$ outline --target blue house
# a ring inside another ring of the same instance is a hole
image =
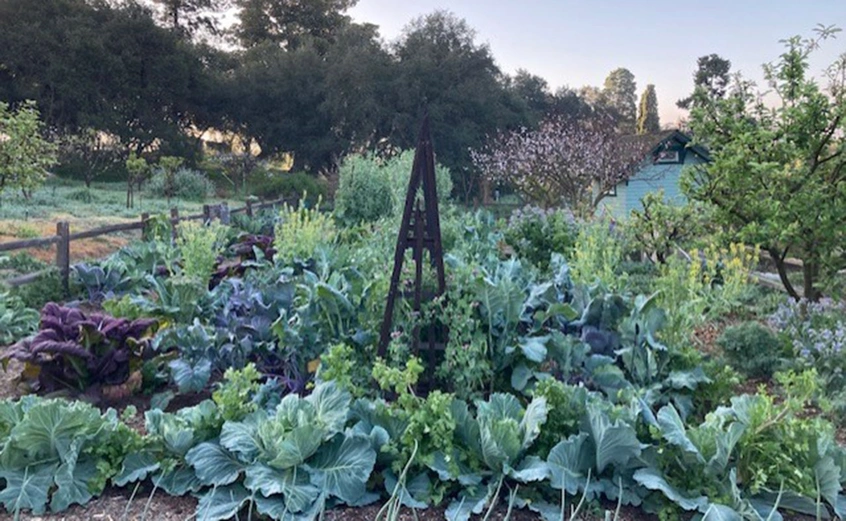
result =
[[[679,183],[683,168],[711,161],[706,148],[692,144],[689,136],[678,130],[668,130],[655,135],[655,145],[647,156],[639,169],[627,179],[620,182],[600,201],[596,212],[604,212],[617,219],[627,218],[633,209],[642,209],[641,200],[647,193],[663,189],[666,200],[678,204],[684,204],[686,199],[681,190]]]

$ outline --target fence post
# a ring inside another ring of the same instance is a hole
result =
[[[176,241],[177,237],[177,225],[179,221],[179,213],[178,208],[170,208],[171,224],[171,230],[172,240]]]
[[[203,205],[203,223],[208,225],[211,221],[212,217],[211,205]]]
[[[56,227],[56,235],[60,238],[57,243],[56,258],[56,265],[60,273],[62,287],[65,295],[69,295],[69,280],[70,258],[70,234],[69,223],[65,221],[59,221]]]
[[[227,225],[230,224],[231,218],[230,210],[228,206],[228,203],[224,201],[220,204],[219,211],[219,216],[221,224]]]
[[[148,227],[149,213],[145,212],[140,215],[142,240],[147,240],[149,237],[148,233],[149,233]]]
[[[247,198],[246,203],[246,215],[251,218],[253,217],[253,213],[252,200]]]

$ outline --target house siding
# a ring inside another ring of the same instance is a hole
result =
[[[641,200],[646,194],[663,189],[667,201],[676,204],[686,204],[686,199],[680,188],[680,179],[684,168],[703,163],[703,159],[690,151],[683,152],[684,162],[672,164],[654,164],[650,161],[644,163],[643,167],[626,182],[621,182],[617,187],[617,197],[606,197],[600,204],[600,208],[609,213],[616,219],[627,218],[633,210],[642,208]]]
[[[618,220],[626,215],[627,198],[628,188],[625,183],[621,183],[616,186],[616,196],[607,196],[602,199],[599,204],[599,213],[604,213],[609,215]]]

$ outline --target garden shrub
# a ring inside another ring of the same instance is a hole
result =
[[[659,263],[665,263],[676,247],[684,245],[702,233],[704,226],[704,212],[701,206],[692,203],[683,205],[677,205],[665,201],[663,190],[655,192],[650,192],[641,200],[642,208],[633,210],[629,219],[626,224],[626,229],[633,241],[640,250]]]
[[[352,222],[372,221],[400,213],[404,205],[414,158],[414,152],[410,150],[388,159],[382,159],[375,156],[359,155],[348,157],[341,166],[338,191],[335,196],[339,211],[345,220]],[[437,164],[435,170],[437,192],[439,201],[448,201],[452,188],[449,170]]]
[[[610,291],[622,290],[626,283],[626,274],[620,272],[620,268],[624,259],[625,248],[623,242],[623,236],[618,230],[615,222],[607,218],[599,218],[593,221],[582,224],[578,233],[570,262],[572,280],[578,284],[592,285],[599,283]]]
[[[374,221],[391,215],[394,211],[394,197],[390,179],[377,159],[366,156],[356,155],[346,159],[339,170],[339,185],[335,197],[337,208],[341,216],[346,220],[353,223]]]
[[[9,294],[19,298],[26,308],[40,309],[48,302],[65,300],[67,296],[64,290],[60,274],[58,269],[51,269],[41,274],[32,282],[28,284],[18,286],[10,289]]]
[[[214,193],[214,186],[205,175],[197,171],[186,168],[179,168],[173,173],[172,186],[168,187],[168,181],[166,173],[160,170],[155,173],[146,183],[147,190],[152,194],[159,197],[173,197],[196,201],[202,201]],[[171,193],[167,193],[170,189]]]
[[[280,221],[275,228],[274,248],[277,252],[276,258],[287,263],[297,260],[305,261],[312,258],[318,247],[333,244],[337,233],[332,216],[319,211],[320,201],[312,208],[307,207],[304,195],[296,208],[286,203],[280,211]]]
[[[578,231],[572,213],[563,209],[551,209],[545,210],[539,207],[527,207],[522,209],[515,210],[511,216],[504,231],[505,242],[514,249],[515,253],[521,258],[544,270],[549,267],[549,262],[553,253],[558,253],[570,257],[575,245]]]
[[[326,187],[317,178],[304,172],[282,172],[275,170],[258,168],[250,175],[249,188],[252,194],[264,199],[296,198],[305,193],[309,195],[312,201],[326,196]]]
[[[722,348],[729,363],[740,372],[750,377],[757,377],[770,378],[779,367],[783,355],[780,341],[771,329],[757,322],[751,321],[728,327],[718,340],[718,345]]]

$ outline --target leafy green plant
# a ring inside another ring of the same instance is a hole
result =
[[[398,472],[412,459],[411,454],[418,453],[418,467],[431,463],[437,452],[451,453],[455,422],[450,411],[452,396],[436,390],[424,398],[415,394],[414,389],[424,369],[419,359],[411,356],[403,369],[392,367],[378,359],[374,365],[372,374],[381,389],[394,393],[396,400],[390,406],[384,402],[378,401],[367,405],[359,404],[358,415],[366,426],[365,430],[375,427],[382,427],[389,435],[389,440],[381,450],[391,454],[393,461],[393,471]]]
[[[116,486],[120,487],[149,478],[156,489],[161,489],[173,496],[182,496],[189,492],[199,492],[203,486],[195,471],[187,461],[186,456],[193,448],[220,435],[223,421],[215,404],[209,399],[195,406],[181,409],[175,413],[166,413],[158,409],[149,410],[145,414],[145,429],[147,434],[140,447],[128,451],[113,482]]]
[[[161,278],[148,275],[144,279],[150,287],[144,294],[130,299],[131,303],[137,305],[145,315],[167,319],[183,324],[191,323],[194,318],[207,317],[210,313],[210,307],[211,297],[204,283],[194,278],[185,277],[180,275],[166,278]]]
[[[260,386],[258,382],[261,376],[254,364],[248,363],[243,369],[237,370],[230,368],[225,371],[223,381],[214,392],[212,396],[213,400],[217,406],[223,419],[227,421],[241,421],[249,414],[256,411],[257,405],[251,398],[258,392]]]
[[[531,451],[545,459],[553,447],[570,436],[579,433],[582,418],[586,415],[589,396],[586,388],[569,385],[553,378],[547,378],[538,382],[533,391],[534,396],[541,397],[546,401],[548,410],[546,422],[536,442]]]
[[[320,365],[317,375],[317,381],[333,381],[338,385],[349,392],[356,398],[364,396],[372,378],[371,368],[372,363],[361,356],[361,351],[346,343],[338,343],[328,348],[320,357]]]
[[[456,481],[463,487],[458,497],[447,507],[446,516],[449,521],[467,521],[472,513],[479,514],[487,510],[487,518],[500,500],[503,486],[508,482],[509,490],[515,490],[519,486],[547,479],[550,471],[548,465],[538,457],[527,455],[547,418],[547,406],[544,398],[535,398],[525,409],[513,395],[495,393],[486,401],[475,401],[476,415],[471,414],[466,402],[456,400],[452,402],[451,410],[455,423],[456,446],[453,453],[437,453],[431,466],[441,480]]]
[[[261,514],[280,519],[286,515],[299,515],[314,518],[332,502],[350,505],[363,505],[376,498],[366,495],[366,485],[376,460],[376,452],[368,436],[345,429],[351,396],[332,383],[318,384],[306,399],[290,393],[284,397],[273,415],[259,411],[240,422],[227,421],[223,424],[219,440],[208,441],[195,446],[184,457],[191,464],[199,480],[207,489],[201,494],[196,517],[210,521],[229,519],[249,505]]]
[[[784,354],[782,344],[771,329],[757,322],[746,322],[728,327],[719,338],[718,343],[730,364],[739,371],[747,376],[769,378],[778,369],[782,362]]]
[[[7,293],[0,293],[0,346],[9,345],[23,338],[36,331],[38,327],[39,315],[36,310],[25,307],[21,299],[10,295]]]
[[[745,395],[731,399],[731,406],[717,409],[700,426],[688,427],[683,424],[675,409],[670,405],[663,407],[657,415],[656,424],[660,437],[664,442],[655,465],[637,470],[633,477],[640,485],[661,495],[679,509],[730,518],[768,516],[776,506],[817,517],[840,509],[838,496],[841,489],[838,466],[844,451],[826,440],[832,430],[823,420],[803,418],[798,416],[815,390],[817,376],[812,371],[801,374],[784,374],[778,378],[785,388],[785,394],[779,402],[762,390],[756,395]]]
[[[578,230],[573,215],[565,210],[555,209],[545,210],[538,207],[527,207],[515,211],[508,220],[508,224],[504,231],[505,242],[514,249],[519,258],[523,259],[544,270],[548,268],[552,254],[557,253],[570,257],[575,246]]]
[[[277,252],[277,259],[289,264],[295,260],[307,261],[312,258],[319,247],[332,245],[337,235],[335,226],[331,216],[320,212],[320,201],[312,208],[305,207],[305,193],[300,201],[297,208],[291,207],[286,203],[280,211],[280,222],[276,225],[275,232],[274,247]]]
[[[437,320],[450,332],[446,347],[444,360],[438,368],[437,375],[442,382],[448,382],[458,398],[470,399],[479,397],[491,381],[493,377],[491,365],[492,361],[488,355],[487,336],[479,320],[479,302],[458,290],[448,292],[447,298],[429,311],[429,321]]]
[[[227,353],[220,349],[220,341],[214,330],[201,324],[196,318],[192,325],[179,325],[175,327],[167,328],[157,334],[153,341],[153,348],[162,353],[176,352],[177,356],[168,363],[171,379],[181,393],[200,392],[206,387],[214,372],[228,361]]]
[[[179,227],[179,237],[177,241],[182,259],[182,272],[185,277],[196,280],[201,284],[207,284],[214,270],[218,257],[224,250],[227,228],[219,223],[210,223],[206,225],[194,222],[186,222]]]
[[[0,503],[8,513],[18,517],[22,511],[28,510],[37,515],[43,514],[49,506],[53,512],[60,512],[75,504],[83,505],[102,492],[109,480],[115,476],[125,453],[137,449],[141,442],[141,436],[121,422],[113,409],[103,413],[88,404],[55,399],[46,401],[30,395],[17,401],[0,400],[0,481],[2,485]]]
[[[616,224],[606,218],[600,218],[594,221],[582,224],[577,235],[570,264],[571,276],[577,284],[591,285],[599,283],[610,290],[621,290],[625,288],[626,282],[626,274],[619,271],[623,261],[625,250],[623,243],[623,236],[616,228]]]
[[[119,294],[129,290],[134,281],[125,275],[125,271],[114,264],[107,263],[101,266],[83,263],[72,266],[71,271],[73,276],[77,279],[79,286],[87,292],[88,300],[94,303],[100,303],[106,299],[113,298]]]

